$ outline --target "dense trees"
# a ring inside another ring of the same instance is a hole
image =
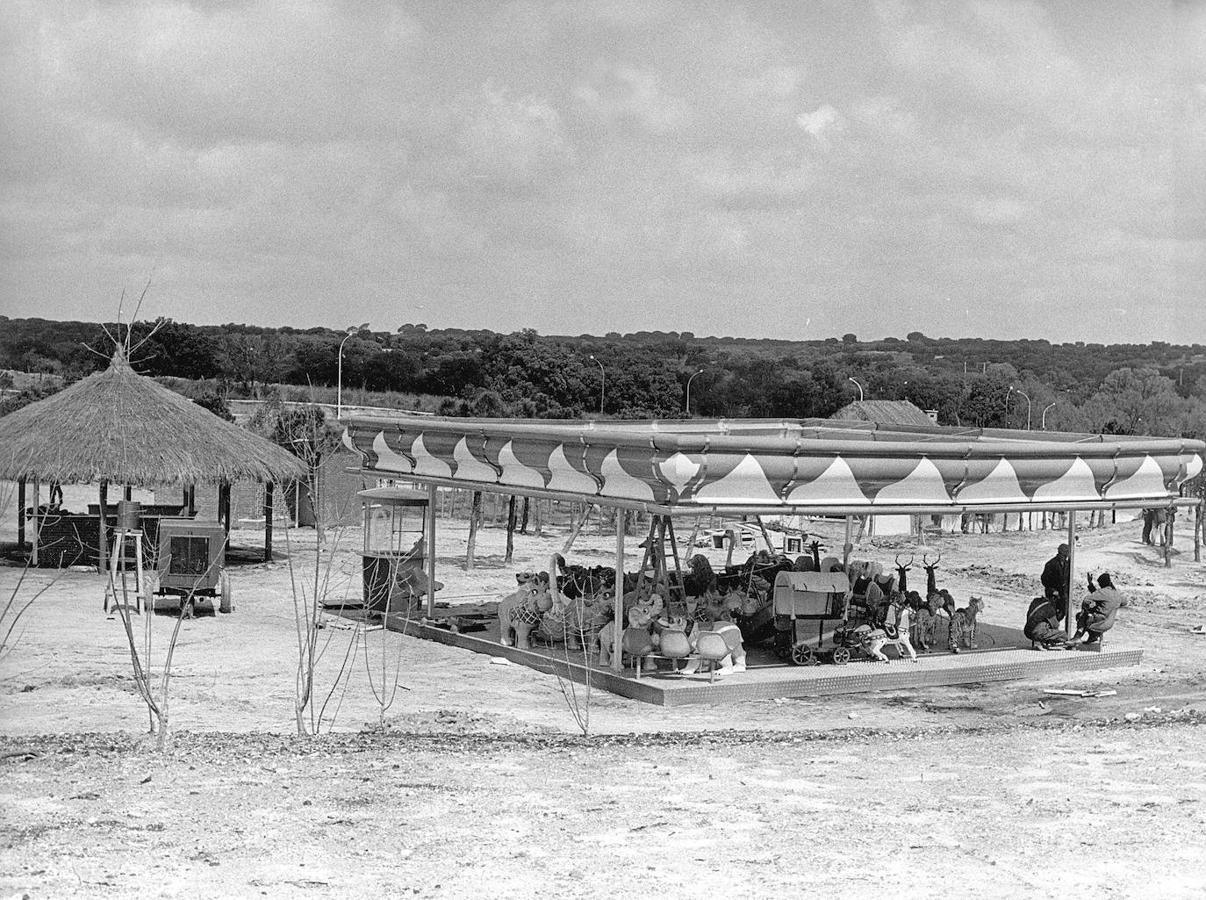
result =
[[[1158,343],[1147,345],[1052,344],[1042,340],[1006,341],[934,338],[914,330],[903,339],[861,340],[855,335],[805,342],[700,337],[673,332],[543,337],[530,330],[509,334],[454,329],[430,330],[421,323],[352,335],[326,329],[263,328],[239,325],[201,326],[164,320],[134,325],[135,367],[146,374],[205,380],[222,396],[261,396],[272,383],[334,387],[339,373],[339,345],[343,341],[343,388],[435,395],[432,407],[449,414],[569,417],[598,414],[600,398],[607,417],[681,417],[691,376],[691,413],[711,417],[825,417],[859,396],[856,380],[868,399],[905,399],[937,412],[941,423],[969,427],[1027,427],[1099,432],[1202,435],[1206,424],[1206,348]],[[53,373],[72,381],[104,366],[113,347],[99,324],[0,318],[0,369]]]

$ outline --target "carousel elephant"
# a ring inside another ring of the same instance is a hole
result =
[[[647,658],[654,653],[653,636],[648,627],[635,626],[631,625],[623,629],[620,640],[621,663],[630,663],[635,667],[639,665],[647,672],[655,665]],[[616,649],[615,633],[617,629],[614,620],[605,624],[598,634],[599,664],[602,668],[610,666]]]
[[[512,639],[518,649],[530,650],[530,634],[551,606],[547,575],[543,573],[535,574],[517,575],[519,583],[516,591],[499,601],[498,610],[500,641],[504,646],[512,646]]]
[[[594,612],[584,597],[568,598],[560,594],[551,603],[547,611],[543,612],[537,627],[540,636],[553,643],[564,643],[570,649],[576,650],[591,645],[593,637]]]

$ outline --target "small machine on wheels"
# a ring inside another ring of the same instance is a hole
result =
[[[225,530],[217,521],[198,521],[186,518],[174,519],[165,518],[160,522],[158,532],[158,586],[155,596],[177,596],[181,604],[187,604],[190,608],[184,611],[189,616],[198,597],[219,598],[219,611],[226,613],[233,611],[231,587],[225,564]]]
[[[773,589],[773,608],[776,633],[775,644],[778,655],[796,665],[815,665],[827,658],[834,663],[842,664],[850,660],[850,649],[834,643],[834,634],[845,626],[851,587],[844,572],[806,572],[784,571],[777,575]]]

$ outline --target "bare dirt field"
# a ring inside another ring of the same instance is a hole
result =
[[[590,738],[579,736],[555,678],[458,649],[382,631],[367,634],[369,660],[401,659],[400,692],[384,715],[373,697],[361,648],[352,676],[327,705],[335,724],[316,740],[293,737],[296,646],[287,563],[233,567],[237,612],[186,621],[177,651],[171,690],[171,746],[161,754],[145,736],[148,716],[133,688],[124,633],[101,610],[103,582],[96,574],[69,571],[27,612],[19,641],[0,663],[0,896],[462,896],[692,897],[739,891],[748,896],[1200,896],[1206,892],[1206,749],[1206,638],[1189,630],[1206,619],[1206,571],[1183,536],[1171,570],[1129,523],[1081,532],[1077,572],[1110,570],[1130,600],[1110,641],[1144,648],[1143,665],[1035,681],[668,709],[592,692]],[[943,550],[942,581],[962,602],[971,592],[986,598],[985,620],[1018,627],[1060,532],[931,536],[927,550]],[[563,528],[517,538],[514,563],[502,565],[503,532],[484,531],[474,572],[463,572],[465,529],[441,521],[437,564],[444,597],[503,594],[518,570],[541,568],[566,539]],[[358,530],[343,536],[335,592],[358,592]],[[334,628],[317,679],[323,691],[332,686],[354,632]],[[587,531],[574,546],[570,561],[609,562],[615,539]],[[887,562],[914,537],[869,538],[854,553]],[[1110,689],[1114,696],[1081,699],[1045,696],[1043,687]],[[313,553],[314,533],[294,530],[290,538],[295,564]],[[155,648],[163,648],[174,619],[153,617]],[[0,599],[9,595],[20,571],[0,568]],[[235,534],[235,544],[255,545],[258,532]],[[38,571],[23,590],[54,576]]]

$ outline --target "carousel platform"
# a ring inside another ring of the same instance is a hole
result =
[[[523,650],[499,644],[495,623],[480,631],[458,631],[391,614],[387,628],[479,653],[503,658],[547,674],[559,674],[618,695],[657,705],[717,704],[750,700],[804,697],[1024,679],[1041,679],[1050,675],[1137,665],[1142,657],[1142,649],[1108,645],[1100,651],[1035,651],[1018,630],[984,623],[979,630],[980,650],[920,654],[917,662],[893,658],[889,664],[857,660],[841,666],[829,664],[799,667],[782,663],[765,651],[749,650],[746,672],[714,677],[705,672],[684,676],[667,670],[639,675],[630,667],[617,673],[584,663],[582,654],[559,647]]]

